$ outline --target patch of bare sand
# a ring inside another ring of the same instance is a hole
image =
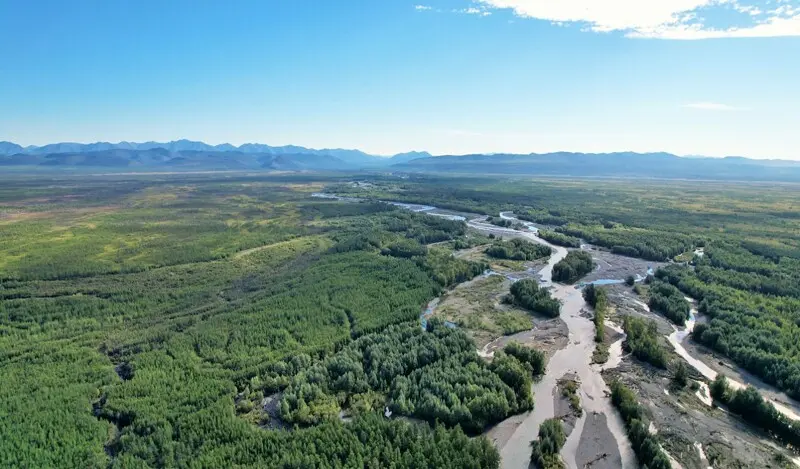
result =
[[[605,469],[619,469],[623,464],[613,435],[608,428],[606,415],[598,412],[593,412],[586,415],[575,456],[575,463],[578,468]]]

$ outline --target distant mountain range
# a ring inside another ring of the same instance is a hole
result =
[[[25,155],[82,154],[88,153],[109,152],[120,150],[138,152],[156,150],[165,150],[171,154],[179,154],[186,152],[204,153],[206,154],[227,152],[243,154],[274,155],[311,155],[332,157],[351,165],[360,166],[379,166],[408,161],[415,158],[432,156],[425,152],[402,153],[389,158],[365,153],[359,150],[337,149],[323,149],[319,150],[296,146],[272,146],[264,144],[248,143],[237,147],[230,144],[210,145],[203,142],[186,140],[178,140],[164,143],[151,141],[142,143],[128,142],[113,143],[105,142],[99,142],[87,144],[66,142],[50,144],[42,146],[32,146],[24,147],[11,142],[0,142],[0,156]],[[92,158],[93,162],[98,158]],[[120,155],[118,151],[114,154]]]
[[[756,160],[739,157],[711,158],[699,156],[681,157],[667,153],[644,153],[622,152],[595,154],[562,152],[542,154],[485,154],[433,156],[426,152],[409,152],[387,157],[368,154],[359,150],[337,149],[313,149],[297,146],[271,146],[263,144],[245,144],[238,147],[230,144],[212,145],[197,141],[180,140],[165,143],[153,142],[138,143],[122,142],[116,144],[101,142],[88,144],[64,143],[25,147],[9,142],[0,142],[0,166],[34,167],[54,169],[63,168],[112,168],[129,171],[234,170],[344,171],[367,170],[389,170],[398,172],[449,173],[489,175],[604,177],[703,179],[728,180],[800,181],[800,162],[781,160]]]

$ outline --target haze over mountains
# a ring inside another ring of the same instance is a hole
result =
[[[800,181],[800,162],[781,160],[756,160],[739,157],[709,158],[700,156],[682,157],[663,152],[651,153],[620,152],[599,154],[562,152],[539,154],[485,154],[433,156],[426,152],[407,152],[388,157],[368,154],[359,150],[341,149],[312,149],[299,146],[272,146],[264,144],[244,144],[238,147],[230,144],[212,145],[197,141],[179,140],[173,142],[67,143],[23,147],[11,142],[0,142],[0,166],[44,169],[73,168],[112,168],[129,171],[247,170],[332,171],[383,170],[410,172],[596,177],[624,177],[749,180]]]

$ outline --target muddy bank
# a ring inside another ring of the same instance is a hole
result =
[[[683,467],[688,469],[771,467],[781,467],[773,460],[778,452],[790,458],[791,453],[777,446],[767,434],[722,409],[713,407],[706,383],[720,371],[736,380],[745,379],[730,366],[726,366],[727,360],[722,360],[691,341],[688,332],[695,323],[700,320],[694,307],[686,328],[677,328],[661,316],[651,312],[645,303],[629,289],[619,286],[609,287],[609,298],[617,315],[632,314],[655,320],[662,338],[662,345],[670,354],[672,363],[683,360],[689,370],[690,385],[683,388],[677,387],[672,380],[672,372],[658,369],[637,361],[631,356],[625,356],[617,369],[604,371],[605,380],[619,379],[635,391],[651,414],[653,425],[662,437],[663,448]],[[780,393],[769,391],[769,387],[757,387],[764,397],[780,399]]]
[[[568,330],[564,321],[559,318],[552,319],[537,317],[532,317],[533,327],[532,329],[509,335],[500,337],[492,340],[479,349],[479,354],[485,358],[493,356],[494,352],[498,350],[502,350],[506,345],[512,342],[517,342],[524,345],[534,346],[543,352],[548,359],[554,355],[557,351],[562,349],[568,344]]]
[[[578,420],[583,414],[581,403],[576,391],[580,386],[577,375],[570,373],[566,373],[558,382],[553,394],[555,412],[554,417],[561,420],[564,428],[565,434],[569,437],[575,427]]]

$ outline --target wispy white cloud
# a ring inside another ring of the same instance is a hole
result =
[[[492,14],[489,10],[484,7],[479,8],[473,7],[462,9],[453,9],[452,12],[455,13],[475,15],[482,16],[488,16]]]
[[[743,111],[748,109],[719,103],[709,102],[696,102],[694,103],[689,103],[682,106],[682,107],[687,108],[699,110],[710,111]]]
[[[776,4],[776,0],[732,0],[483,0],[475,0],[487,8],[500,9],[510,9],[518,17],[544,20],[562,24],[579,23],[586,31],[599,32],[623,32],[627,37],[642,38],[691,40],[717,38],[800,36],[800,0],[777,0],[778,8],[769,9]],[[728,16],[726,25],[709,26],[721,11],[729,11],[743,19],[734,24]]]
[[[737,12],[742,13],[746,13],[752,16],[757,16],[762,15],[763,11],[757,7],[752,5],[741,5],[737,3],[733,3],[733,7]]]
[[[418,11],[427,11],[432,10],[432,7],[431,6],[418,4],[414,6],[414,9]]]

